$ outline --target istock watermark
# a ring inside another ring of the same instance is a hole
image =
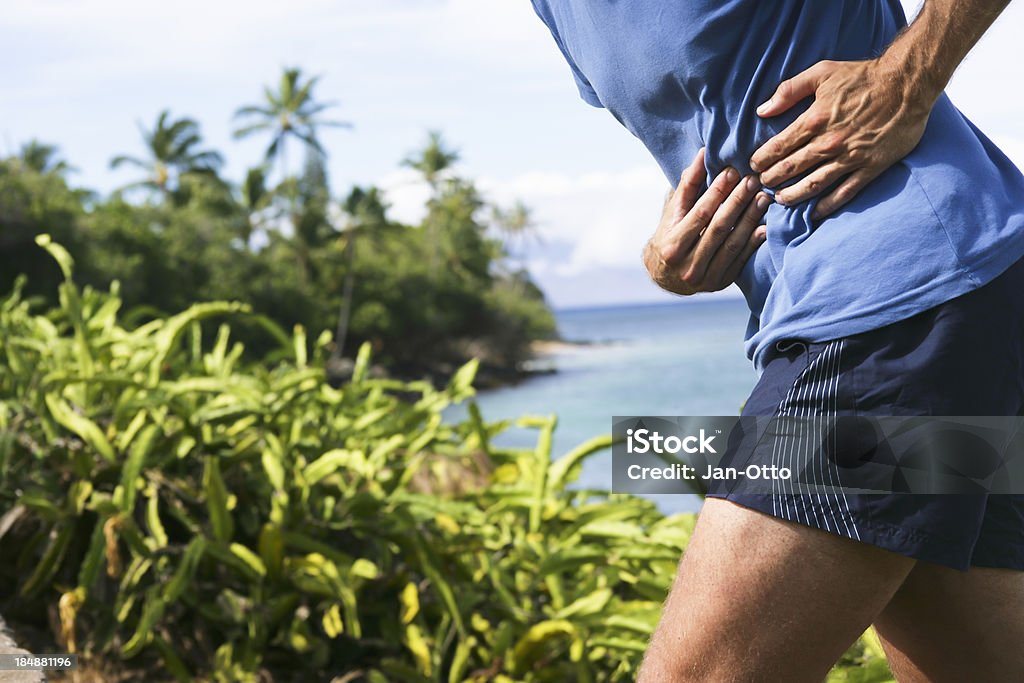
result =
[[[837,416],[673,416],[617,416],[613,418],[612,491],[634,493],[667,493],[722,492],[773,494],[844,493],[971,494],[1024,494],[1024,416],[885,416],[841,415]]]
[[[644,428],[634,429],[630,428],[626,430],[628,453],[646,453],[650,452],[676,454],[680,452],[691,453],[717,453],[711,443],[715,437],[706,435],[705,430],[701,429],[698,435],[680,437],[674,434],[664,436],[656,431]]]

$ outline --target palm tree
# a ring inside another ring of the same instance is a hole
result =
[[[347,266],[342,299],[335,339],[335,343],[330,360],[335,363],[342,358],[350,321],[355,277],[355,255],[354,244],[357,237],[363,232],[374,227],[386,224],[386,206],[381,197],[378,188],[374,187],[365,190],[355,185],[341,205],[346,217],[346,224],[342,231],[345,238],[344,255]]]
[[[532,214],[532,210],[521,201],[517,201],[508,209],[503,209],[499,207],[493,207],[492,212],[493,221],[500,232],[507,252],[512,252],[513,245],[523,246],[532,239],[541,242],[540,238],[537,232],[537,225]]]
[[[404,159],[402,165],[419,171],[426,182],[430,185],[432,196],[431,202],[437,202],[440,182],[443,176],[460,158],[458,151],[448,147],[439,131],[429,131],[427,143],[421,151]],[[429,253],[429,266],[432,273],[436,273],[439,257],[440,248],[437,221],[428,220],[426,224]]]
[[[264,165],[247,170],[246,178],[240,186],[241,204],[245,214],[245,223],[241,227],[239,239],[247,248],[251,248],[253,236],[262,228],[265,222],[267,209],[272,205],[273,195],[266,185],[267,169]]]
[[[221,155],[215,151],[198,149],[202,141],[197,122],[190,118],[172,119],[169,111],[165,110],[160,113],[152,130],[146,130],[140,125],[140,130],[148,152],[146,159],[121,154],[110,161],[111,169],[127,164],[141,169],[147,173],[145,179],[129,184],[125,189],[141,187],[159,191],[166,196],[172,192],[177,179],[186,174],[197,173],[214,175],[223,163]]]
[[[450,169],[460,158],[459,152],[448,147],[439,131],[429,131],[427,143],[419,153],[408,157],[402,161],[402,165],[416,170],[420,172],[435,194],[442,176],[444,172]]]
[[[248,119],[234,133],[235,138],[244,138],[256,133],[271,132],[271,141],[265,154],[267,161],[280,160],[282,177],[288,177],[286,149],[289,139],[295,138],[321,155],[326,155],[317,135],[319,129],[325,127],[351,128],[351,123],[321,119],[319,115],[335,103],[320,103],[315,100],[313,91],[319,79],[316,75],[305,80],[299,68],[285,68],[276,92],[268,87],[264,88],[264,100],[263,104],[240,107],[235,114],[235,118]]]
[[[61,175],[74,169],[63,160],[57,157],[57,146],[43,143],[37,140],[32,140],[21,146],[19,156],[22,163],[28,168],[40,174],[54,173]]]

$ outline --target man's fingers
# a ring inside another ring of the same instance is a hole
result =
[[[782,82],[770,99],[759,106],[756,111],[760,117],[772,117],[781,114],[802,100],[814,94],[823,76],[829,72],[833,63],[826,60],[816,64],[791,79]]]
[[[719,289],[732,281],[723,280],[732,264],[743,252],[750,240],[752,234],[759,225],[771,202],[770,198],[765,193],[758,193],[754,200],[748,202],[742,216],[725,240],[713,255],[706,271],[705,279],[713,286]]]
[[[829,215],[850,201],[868,184],[880,174],[880,170],[864,168],[853,173],[832,191],[818,202],[811,216],[812,220],[818,220]]]
[[[768,187],[774,187],[783,183],[789,179],[797,176],[812,168],[839,156],[843,150],[843,140],[840,135],[833,133],[828,133],[816,137],[785,158],[778,161],[760,174],[761,182]]]
[[[716,234],[720,231],[711,227],[718,218],[719,212],[735,211],[737,217],[746,202],[736,208],[734,204],[723,205],[734,191],[742,192],[745,186],[739,182],[739,174],[735,169],[727,168],[719,174],[711,186],[698,201],[682,222],[683,229],[676,242],[686,247],[680,252],[688,254],[687,264],[679,273],[680,280],[687,286],[700,289],[710,255],[705,253],[708,248],[705,244],[705,234]]]
[[[718,288],[722,289],[735,281],[746,263],[757,249],[763,244],[766,238],[766,225],[761,225],[751,234],[743,250],[738,256],[727,268]]]
[[[734,169],[728,168],[720,173],[705,192],[699,197],[694,205],[674,222],[661,241],[663,247],[661,251],[663,260],[673,265],[680,257],[689,253],[713,217],[718,207],[735,185],[738,179],[738,174]]]
[[[688,212],[695,204],[706,184],[707,174],[704,163],[704,156],[705,148],[701,147],[690,165],[682,172],[677,192],[678,205],[683,213]]]
[[[851,174],[855,169],[847,162],[836,160],[822,165],[795,184],[777,192],[775,196],[777,202],[784,205],[794,205],[818,195],[823,192],[843,177]]]
[[[716,209],[714,216],[695,246],[688,268],[683,274],[683,279],[691,285],[705,282],[709,265],[721,246],[729,236],[746,208],[750,205],[760,186],[755,176],[748,176],[734,188],[730,194]]]
[[[685,217],[704,190],[707,174],[704,165],[704,148],[701,146],[690,165],[681,174],[680,179],[675,189],[670,191],[663,209],[661,221],[655,237],[656,249],[661,260],[668,264],[675,262],[689,247],[695,237],[687,239],[684,221]]]
[[[771,197],[760,191],[753,201],[748,206],[740,220],[735,227],[743,236],[740,240],[745,242],[748,236],[759,226],[771,203]]]
[[[731,167],[720,172],[711,185],[696,202],[683,221],[685,234],[697,236],[710,224],[719,208],[739,181],[739,173]]]
[[[769,140],[753,153],[750,162],[751,169],[757,172],[765,171],[809,142],[823,129],[828,119],[828,112],[820,111],[812,106],[782,131]],[[787,178],[783,176],[778,182],[782,182]]]

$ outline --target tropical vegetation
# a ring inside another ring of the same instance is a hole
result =
[[[18,273],[28,275],[25,294],[54,304],[61,275],[33,244],[37,234],[49,233],[78,260],[78,282],[105,290],[115,279],[123,283],[121,295],[130,319],[136,322],[170,314],[198,301],[239,300],[287,330],[297,323],[318,334],[324,329],[336,332],[337,346],[331,349],[331,372],[341,378],[351,371],[354,350],[364,341],[372,343],[376,362],[396,377],[430,377],[439,384],[471,357],[480,358],[482,381],[509,381],[528,357],[530,340],[554,335],[554,321],[543,295],[511,252],[520,208],[492,206],[472,181],[457,174],[458,153],[436,132],[404,162],[419,172],[431,191],[419,225],[406,225],[390,218],[386,193],[377,187],[352,187],[336,193],[329,181],[322,130],[350,124],[327,117],[332,104],[317,99],[317,78],[286,68],[275,88],[266,88],[261,102],[237,109],[237,137],[262,136],[267,142],[264,158],[237,182],[222,175],[226,155],[204,144],[198,121],[163,110],[151,126],[140,126],[143,153],[115,155],[111,166],[135,169],[137,175],[109,197],[71,186],[72,170],[54,147],[34,141],[0,163],[0,292],[9,291]],[[259,329],[240,328],[235,332],[253,358],[270,347]]]
[[[126,326],[118,282],[105,291],[74,284],[72,256],[45,234],[37,239],[62,272],[58,308],[41,310],[25,297],[22,277],[0,308],[0,511],[0,602],[7,616],[44,625],[49,613],[58,647],[129,667],[129,680],[228,681],[632,681],[680,555],[694,526],[694,514],[663,516],[650,500],[570,487],[586,457],[608,446],[611,437],[598,437],[552,460],[553,416],[523,417],[514,423],[538,431],[534,449],[499,448],[495,439],[511,422],[488,423],[472,403],[465,422],[446,423],[441,412],[453,402],[472,400],[475,360],[460,368],[445,387],[369,376],[369,344],[362,345],[351,380],[332,388],[324,372],[330,333],[310,339],[300,325],[288,333],[263,320],[261,327],[277,348],[261,362],[248,363],[231,330],[256,314],[239,302],[200,303],[172,316]],[[876,641],[864,640],[851,650],[831,681],[888,681]],[[220,319],[214,335],[206,336],[202,323]]]

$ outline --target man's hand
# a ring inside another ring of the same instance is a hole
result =
[[[691,166],[683,172],[678,186],[668,197],[659,226],[645,248],[643,259],[650,276],[662,289],[683,295],[722,290],[734,281],[749,258],[765,239],[765,227],[760,222],[770,202],[768,196],[757,191],[761,188],[755,176],[749,176],[741,182],[737,170],[729,168],[723,171],[702,195],[707,176],[704,166],[704,150],[700,149]]]
[[[934,99],[930,94],[904,82],[902,76],[880,59],[856,62],[822,61],[790,80],[783,82],[770,100],[757,109],[761,117],[776,117],[809,96],[816,100],[799,118],[755,152],[751,160],[752,169],[759,172],[764,186],[774,187],[811,169],[810,173],[795,184],[776,193],[775,198],[780,204],[791,205],[810,199],[841,180],[839,184],[819,201],[812,218],[821,218],[833,212],[856,196],[867,184],[914,149],[923,135]]]
[[[880,58],[857,62],[821,62],[779,86],[774,96],[756,110],[761,117],[777,116],[813,94],[815,101],[798,119],[755,152],[750,163],[764,185],[772,188],[809,170],[807,177],[775,194],[778,202],[792,205],[818,195],[839,182],[818,204],[812,218],[823,218],[849,201],[872,180],[914,149],[923,134],[930,111],[961,61],[1010,0],[926,0],[913,24],[899,35]]]

